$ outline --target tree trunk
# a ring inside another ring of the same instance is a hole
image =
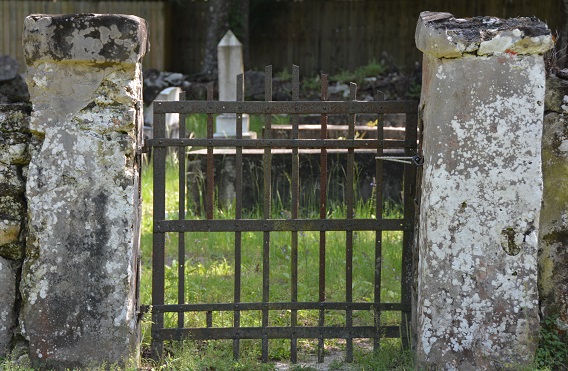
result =
[[[249,8],[250,0],[210,0],[208,26],[206,30],[206,37],[202,73],[211,76],[215,76],[217,72],[217,46],[222,37],[228,30],[232,30],[236,36],[243,45],[243,56],[245,68],[249,65]]]

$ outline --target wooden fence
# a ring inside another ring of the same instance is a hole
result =
[[[414,45],[415,26],[420,12],[426,10],[451,12],[457,17],[470,17],[478,15],[487,15],[501,17],[536,16],[547,23],[553,32],[561,29],[561,0],[476,0],[462,1],[438,0],[250,0],[250,63],[246,69],[262,68],[265,64],[272,64],[277,72],[296,63],[303,66],[302,74],[312,75],[320,71],[331,73],[368,64],[372,60],[380,61],[386,53],[398,67],[408,71],[412,70],[416,61],[420,61],[421,55]],[[117,13],[137,15],[147,20],[150,27],[151,50],[144,59],[144,67],[192,74],[200,72],[203,61],[206,30],[209,19],[209,8],[212,1],[198,0],[169,1],[165,0],[0,0],[0,53],[17,57],[23,69],[21,38],[25,16],[34,13]]]
[[[421,53],[415,46],[414,37],[417,21],[421,11],[447,11],[458,17],[491,16],[506,18],[522,16],[535,16],[546,22],[553,31],[560,29],[560,0],[470,0],[466,1],[444,0],[261,0],[251,0],[250,27],[250,64],[247,69],[262,69],[264,65],[272,64],[276,72],[295,64],[302,65],[302,74],[312,76],[321,71],[333,73],[367,64],[373,60],[380,61],[386,53],[395,65],[409,73],[414,67],[414,63],[421,60]],[[178,11],[171,12],[172,24],[191,25],[191,28],[179,28],[168,40],[170,50],[175,50],[175,56],[168,64],[172,70],[187,73],[199,72],[203,60],[205,32],[195,32],[207,26],[209,2],[198,0],[183,2]],[[193,45],[189,48],[183,45]]]
[[[53,14],[98,13],[110,13],[135,15],[147,19],[149,26],[150,51],[143,59],[144,68],[154,67],[161,70],[165,69],[164,60],[165,52],[164,48],[166,31],[165,24],[167,3],[159,0],[149,1],[104,1],[82,0],[0,0],[0,54],[6,54],[16,58],[19,62],[21,71],[25,70],[25,62],[23,57],[22,40],[23,24],[26,16],[36,13]]]

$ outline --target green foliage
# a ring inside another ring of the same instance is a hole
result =
[[[287,82],[292,80],[292,75],[289,70],[285,67],[284,69],[280,71],[275,74],[275,78],[283,82]]]
[[[386,71],[386,67],[381,63],[372,60],[368,65],[359,67],[352,71],[348,71],[344,70],[337,74],[330,76],[330,80],[333,81],[346,83],[353,82],[359,84],[363,82],[365,78],[370,77],[374,77],[378,76],[382,74]]]
[[[304,78],[301,83],[301,87],[303,94],[309,98],[314,98],[310,96],[313,94],[318,97],[320,96],[321,84],[321,80],[319,75],[309,78]]]
[[[410,86],[408,90],[407,97],[409,99],[416,100],[420,99],[421,93],[421,84],[419,84],[414,81],[413,81]]]
[[[558,316],[546,317],[542,323],[540,334],[539,348],[537,350],[535,363],[539,368],[543,368],[547,367],[554,370],[568,370],[568,335],[560,331],[557,326],[556,323]]]

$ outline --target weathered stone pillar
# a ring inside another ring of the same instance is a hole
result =
[[[545,68],[542,54],[554,46],[547,26],[534,18],[501,19],[486,17],[455,19],[451,14],[425,12],[420,15],[416,33],[416,45],[424,53],[421,107],[424,159],[419,234],[417,356],[420,367],[462,370],[486,370],[517,366],[531,363],[538,341],[537,238],[542,197],[541,144],[545,86]]]
[[[558,71],[558,76],[551,75],[547,80],[543,137],[543,174],[544,180],[543,207],[541,213],[539,251],[539,280],[541,307],[541,311],[544,318],[554,319],[556,329],[568,340],[568,70]]]
[[[24,51],[28,68],[27,78],[33,107],[31,130],[44,138],[42,148],[33,154],[30,162],[27,187],[29,233],[21,287],[23,302],[20,320],[22,334],[29,343],[29,355],[33,365],[58,369],[124,362],[132,356],[137,346],[137,303],[139,184],[137,146],[140,140],[143,121],[141,116],[142,98],[141,59],[147,46],[146,21],[135,16],[86,14],[82,15],[32,15],[26,18],[23,36]]]

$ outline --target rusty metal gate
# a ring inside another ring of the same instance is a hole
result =
[[[345,339],[346,361],[351,362],[353,358],[353,338],[373,339],[377,348],[381,338],[401,338],[404,346],[408,346],[410,334],[411,297],[415,183],[417,156],[417,101],[356,101],[356,84],[351,84],[350,101],[328,101],[327,76],[321,75],[321,101],[299,101],[299,69],[294,65],[292,83],[292,101],[272,101],[272,69],[269,65],[266,69],[265,101],[243,101],[243,75],[237,78],[237,102],[212,101],[213,89],[209,87],[207,101],[154,101],[154,137],[146,143],[152,150],[153,172],[153,246],[151,319],[152,352],[154,356],[161,355],[164,340],[189,340],[232,339],[234,356],[238,359],[241,339],[257,339],[262,345],[262,360],[268,361],[269,339],[290,339],[290,362],[297,362],[298,339],[312,339],[317,342],[318,361],[323,363],[325,339]],[[223,303],[187,303],[185,271],[186,255],[191,248],[185,237],[192,232],[234,232],[234,247],[230,258],[234,265],[234,289],[232,301]],[[345,190],[345,219],[329,219],[327,212],[327,152],[342,150],[347,158],[346,184],[353,184],[355,152],[363,150],[372,150],[376,157],[376,198],[374,218],[353,218],[354,192],[352,185]],[[236,173],[235,219],[229,220],[215,219],[213,208],[215,195],[213,165],[214,148],[234,148]],[[186,219],[186,152],[189,147],[206,147],[206,210],[206,217],[201,219]],[[401,302],[381,302],[382,231],[402,231]],[[298,234],[304,231],[319,231],[319,250],[318,295],[311,301],[298,301]],[[270,302],[270,265],[271,233],[285,231],[291,233],[290,284],[289,302]],[[353,265],[354,234],[358,231],[374,231],[374,284],[368,301],[353,301]],[[242,164],[247,149],[263,149],[263,207],[261,219],[244,219],[242,206],[243,190]],[[262,232],[263,240],[259,264],[262,275],[262,300],[258,302],[241,302],[242,276],[241,271],[243,232]],[[319,218],[300,218],[298,199],[300,194],[299,173],[299,155],[306,149],[316,150],[320,155]],[[290,215],[281,219],[271,218],[271,159],[274,149],[287,149],[292,162]],[[345,231],[345,289],[343,302],[326,301],[326,232]],[[398,219],[383,219],[382,178],[384,162],[388,158],[404,163],[402,212]],[[201,113],[207,115],[207,138],[186,138],[184,124],[180,125],[180,139],[167,139],[165,125],[166,113],[179,113],[182,124],[186,115]],[[178,152],[179,174],[179,211],[176,219],[167,218],[165,206],[166,157],[168,149]],[[176,302],[165,302],[165,247],[166,233],[178,233],[178,277]],[[405,139],[385,141],[381,127],[382,114],[402,113],[406,115]],[[213,135],[213,114],[236,113],[236,138],[218,138]],[[264,115],[264,137],[257,139],[242,139],[242,117],[244,113]],[[320,139],[298,139],[299,116],[305,114],[316,114],[320,116],[321,134]],[[356,114],[375,114],[379,123],[376,138],[359,139],[355,137]],[[273,114],[290,114],[292,139],[277,139],[271,136]],[[345,114],[349,120],[346,138],[329,139],[327,127],[329,115]],[[188,312],[203,312],[205,317],[201,327],[186,328],[183,314]],[[257,311],[262,319],[257,327],[241,327],[241,314],[247,311]],[[269,311],[286,311],[290,318],[287,326],[275,326],[269,322]],[[298,311],[309,310],[319,313],[317,324],[312,326],[298,323]],[[353,311],[371,311],[374,321],[368,325],[358,325],[353,322]],[[381,324],[381,313],[387,311],[400,312],[400,324],[388,326]],[[345,323],[340,326],[326,324],[325,315],[326,311],[341,311]],[[223,312],[232,314],[232,327],[213,327],[213,318]],[[164,315],[177,315],[177,326],[164,328]]]

